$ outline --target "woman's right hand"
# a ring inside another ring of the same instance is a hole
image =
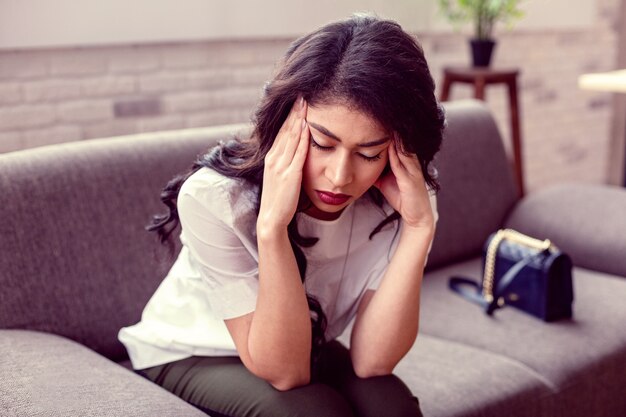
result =
[[[260,210],[257,223],[257,235],[285,230],[295,214],[299,199],[302,181],[303,169],[309,146],[309,129],[306,123],[307,104],[301,96],[294,103],[288,116],[278,133],[272,146],[265,158],[264,174]]]
[[[312,338],[310,313],[297,262],[288,236],[287,227],[296,212],[301,189],[303,169],[309,146],[309,130],[305,122],[307,107],[305,101],[298,97],[265,158],[263,185],[260,208],[256,226],[258,249],[258,294],[255,311],[246,315],[224,320],[242,361],[248,370],[281,391],[308,384],[310,380],[310,361]]]

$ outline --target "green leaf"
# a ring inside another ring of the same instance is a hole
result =
[[[440,11],[452,24],[456,26],[462,23],[472,22],[475,28],[475,37],[482,39],[490,39],[496,22],[510,23],[523,17],[523,11],[517,6],[525,0],[439,0],[439,7]]]

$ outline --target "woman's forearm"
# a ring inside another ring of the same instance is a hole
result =
[[[259,260],[259,287],[256,307],[254,312],[226,323],[244,365],[253,373],[266,380],[279,389],[288,389],[308,383],[310,378],[311,328],[310,315],[306,296],[295,257],[288,236],[287,229],[296,212],[300,196],[304,165],[309,147],[309,131],[306,123],[307,105],[303,97],[299,96],[277,134],[269,152],[265,155],[261,199],[256,225]]]
[[[264,230],[258,229],[259,266],[259,288],[257,304],[252,320],[248,337],[248,349],[254,372],[280,389],[287,389],[308,383],[310,378],[311,326],[309,309],[304,288],[301,281],[297,263],[286,230]]]
[[[355,371],[360,377],[368,377],[389,374],[412,346],[417,336],[419,321],[419,299],[425,261],[434,230],[426,228],[416,229],[403,227],[399,243],[379,288],[364,308],[360,310],[351,337],[351,354]]]

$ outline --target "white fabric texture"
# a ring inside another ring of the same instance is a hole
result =
[[[242,180],[228,178],[208,168],[202,168],[187,179],[181,188],[177,203],[182,230],[180,237],[183,247],[175,263],[144,309],[140,323],[120,329],[119,338],[127,349],[134,369],[143,369],[192,356],[237,356],[237,351],[223,320],[242,316],[255,310],[258,286],[258,259],[255,205],[257,188]],[[380,222],[393,212],[390,206],[378,207],[367,197],[362,197],[344,210],[337,220],[322,221],[301,213],[297,214],[298,229],[302,236],[319,238],[313,247],[303,249],[307,259],[306,292],[319,300],[328,319],[326,336],[329,341],[340,335],[355,315],[361,298],[368,289],[377,289],[397,244],[398,222],[388,224],[370,240],[369,235]],[[433,193],[430,203],[437,219],[436,201]]]

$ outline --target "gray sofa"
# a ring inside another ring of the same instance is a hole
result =
[[[550,188],[519,199],[497,128],[488,110],[476,101],[447,103],[448,125],[444,146],[437,159],[442,189],[438,198],[440,220],[423,287],[420,334],[414,347],[395,370],[419,397],[425,416],[626,416],[626,190],[617,187],[573,185]],[[127,355],[116,337],[119,328],[137,321],[145,304],[171,264],[166,251],[144,227],[151,215],[162,210],[158,192],[171,176],[187,169],[196,154],[243,126],[226,126],[86,141],[0,155],[0,416],[201,416],[201,412],[127,369]],[[489,234],[504,225],[538,237],[548,237],[574,258],[574,319],[547,324],[509,307],[488,318],[478,307],[450,292],[446,285],[449,275],[480,276],[482,246]]]

